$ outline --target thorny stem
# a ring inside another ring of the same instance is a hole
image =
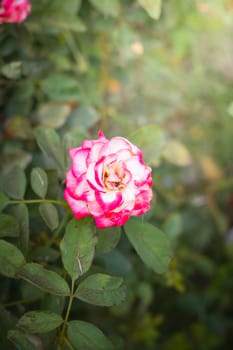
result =
[[[68,321],[70,313],[73,300],[74,296],[74,286],[75,282],[73,278],[72,280],[71,288],[71,292],[69,302],[66,313],[65,318],[64,320],[62,329],[59,337],[58,342],[61,345],[63,345],[65,337],[66,326],[67,326]]]

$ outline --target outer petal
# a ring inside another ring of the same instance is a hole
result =
[[[126,210],[124,210],[118,213],[113,212],[109,212],[104,215],[98,217],[94,217],[96,224],[97,227],[100,228],[110,227],[117,226],[123,226],[128,220],[130,215],[130,211]]]
[[[85,172],[86,172],[87,168],[87,158],[89,153],[89,149],[85,149],[79,148],[73,153],[72,162],[72,168],[74,175],[78,177],[79,176]],[[71,150],[70,155],[72,152]]]
[[[67,189],[65,189],[64,194],[64,196],[66,200],[71,208],[76,218],[79,219],[86,216],[90,215],[87,205],[84,201],[80,200],[78,200],[72,197]]]
[[[136,199],[135,204],[135,205],[131,214],[131,215],[136,216],[142,215],[150,209],[150,202],[152,198],[152,192],[151,188],[148,187],[148,188],[140,192]]]
[[[142,154],[141,152],[136,146],[126,139],[122,137],[113,137],[113,138],[109,140],[109,141],[104,147],[102,151],[102,154],[105,155],[117,153],[121,150],[125,150],[128,149],[131,153],[131,157],[132,155],[136,155],[141,158],[142,158]]]
[[[69,169],[66,175],[66,187],[70,193],[72,193],[75,197],[75,193],[77,185],[77,179],[74,175],[72,170],[70,169]]]

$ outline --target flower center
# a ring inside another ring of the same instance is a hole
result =
[[[125,186],[124,180],[126,175],[122,162],[118,162],[116,163],[110,164],[109,166],[105,168],[103,179],[104,184],[106,189],[111,190],[122,190]]]

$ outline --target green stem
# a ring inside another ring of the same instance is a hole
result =
[[[63,345],[64,343],[65,334],[66,328],[68,321],[71,309],[74,296],[74,286],[75,282],[73,278],[72,280],[71,291],[69,302],[66,313],[65,318],[63,324],[63,325],[59,338],[59,344]]]
[[[22,203],[27,204],[46,203],[56,204],[61,206],[65,208],[67,208],[69,207],[67,203],[66,202],[61,200],[43,199],[34,199],[30,200],[12,200],[8,201],[8,205],[14,204],[18,204]]]
[[[5,308],[6,308],[18,305],[25,304],[33,303],[37,301],[38,300],[40,299],[38,298],[32,298],[28,299],[22,299],[14,301],[7,303],[1,305]]]

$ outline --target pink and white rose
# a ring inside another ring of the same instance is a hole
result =
[[[7,23],[18,23],[23,22],[30,12],[31,10],[31,3],[27,0],[2,0],[0,3],[0,24]]]
[[[152,183],[151,168],[144,163],[142,153],[136,146],[126,139],[122,137],[114,137],[108,140],[100,130],[98,140],[84,140],[81,147],[69,149],[69,153],[73,164],[66,174],[66,187],[64,193],[65,198],[77,219],[91,215],[94,219],[98,228],[124,225],[130,216],[138,216],[148,211],[150,207],[150,203],[152,196]]]

